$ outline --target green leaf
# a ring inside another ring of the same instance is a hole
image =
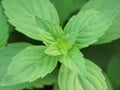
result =
[[[0,90],[22,90],[30,86],[27,82],[27,84],[25,83],[23,84],[11,86],[0,86]]]
[[[31,44],[25,43],[17,43],[13,44],[8,44],[8,46],[4,48],[0,49],[0,83],[2,81],[4,76],[6,75],[7,71],[7,69],[9,65],[12,61],[12,58],[20,51],[30,45]],[[0,90],[20,90],[26,87],[27,85],[28,87],[28,83],[26,83],[24,84],[12,86],[1,86],[0,84]]]
[[[113,88],[109,78],[107,74],[103,72],[104,75],[106,79],[106,83],[108,87],[108,90],[113,90]]]
[[[56,82],[54,86],[53,90],[60,90],[59,87],[58,83]]]
[[[31,44],[25,43],[17,43],[13,44],[8,44],[8,46],[4,48],[1,48],[0,51],[0,83],[1,81],[7,72],[8,65],[12,62],[12,58],[20,51],[30,45]]]
[[[57,64],[57,57],[47,56],[49,55],[44,54],[44,50],[47,48],[43,46],[31,46],[23,50],[14,57],[12,62],[11,63],[8,68],[8,71],[6,76],[3,80],[1,84],[4,85],[10,85],[19,84],[25,82],[31,82],[41,77],[42,78],[48,74],[49,73],[51,73],[56,66]]]
[[[111,10],[112,13],[112,10],[116,10],[119,11],[119,12],[114,19],[112,24],[107,30],[103,36],[99,38],[99,40],[94,44],[100,44],[107,43],[120,38],[120,28],[119,30],[120,26],[120,22],[119,24],[120,20],[120,0],[114,0],[114,3],[113,0],[108,0],[110,1],[104,0],[98,0],[100,1],[96,0],[91,0],[85,5],[84,6],[82,9],[82,11],[85,11],[89,9],[93,9],[93,8],[97,10],[104,11],[102,12],[106,12],[110,10]]]
[[[75,45],[80,48],[84,48],[92,44],[98,40],[98,38],[100,38],[102,36],[112,23],[112,21],[115,16],[117,12],[118,11],[112,11],[114,12],[109,11],[105,12],[102,12],[98,10],[93,9],[89,9],[91,10],[82,11],[78,13],[78,15],[72,17],[68,23],[65,27],[65,33],[68,34],[66,33],[70,33],[74,32],[78,34],[77,35],[76,44]]]
[[[66,34],[65,36],[64,33],[62,37],[61,35],[61,37],[57,39],[57,41],[53,43],[49,46],[48,47],[45,51],[45,53],[51,55],[55,56],[60,55],[66,55],[69,49],[71,49],[74,43],[75,43],[76,37],[72,38],[71,38],[73,34],[75,36],[76,35],[77,37],[76,33],[69,33],[71,34]]]
[[[72,14],[81,8],[87,1],[88,0],[51,0],[51,1],[55,6],[58,12],[60,19],[61,24],[63,27],[64,23],[65,25],[66,19],[67,21],[70,16]]]
[[[102,44],[111,42],[117,39],[120,39],[120,25],[119,20],[120,22],[120,13],[119,13],[114,20],[112,25],[110,27],[106,32],[105,35],[104,35],[94,44]]]
[[[9,19],[9,22],[16,27],[16,30],[26,35],[31,38],[35,39],[36,40],[40,40],[41,42],[41,35],[43,35],[42,31],[44,31],[43,29],[39,27],[36,21],[36,16],[42,19],[42,20],[46,20],[50,22],[55,24],[59,24],[59,19],[56,11],[54,7],[50,2],[49,0],[4,0],[3,3],[2,3],[5,10],[5,13]]]
[[[64,66],[61,67],[59,74],[59,82],[60,90],[108,90],[108,88],[107,88],[104,75],[102,73],[101,69],[93,63],[90,61],[86,60],[86,66],[87,72],[85,76],[82,76],[78,74],[73,71],[72,71]]]
[[[57,68],[55,71],[50,74],[49,74],[43,78],[40,78],[36,80],[31,83],[33,87],[40,88],[42,88],[46,85],[52,85],[56,82],[57,78],[57,72],[58,74],[57,70],[58,72]]]
[[[54,43],[54,44],[48,47],[45,51],[46,54],[54,56],[61,55],[62,55],[62,51],[61,53],[58,47],[57,48],[57,43]]]
[[[86,71],[85,65],[85,61],[83,57],[82,53],[80,53],[80,52],[77,48],[74,48],[70,49],[66,55],[62,55],[60,58],[60,62],[62,63],[71,70],[82,75],[85,75]]]
[[[41,28],[41,32],[40,30],[41,34],[40,36],[42,40],[46,45],[49,45],[57,41],[57,39],[61,37],[63,34],[62,28],[58,25],[50,22],[46,20],[40,18],[36,16],[35,16],[37,24],[38,24],[39,28]]]
[[[69,49],[70,48],[74,45],[78,34],[76,32],[72,32],[72,33],[65,34],[64,38],[66,39],[66,43],[67,41],[69,45]],[[73,36],[74,36],[74,37],[73,38]]]
[[[5,46],[8,38],[9,33],[8,24],[6,18],[3,13],[3,10],[1,4],[0,5],[0,48]]]
[[[114,88],[118,88],[120,85],[120,69],[119,71],[120,67],[120,54],[119,53],[113,56],[112,57],[108,65],[107,70],[108,75],[114,87]]]

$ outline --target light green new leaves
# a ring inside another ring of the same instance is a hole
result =
[[[4,16],[1,4],[0,5],[0,48],[4,46],[5,46],[6,42],[7,42],[8,36],[9,33],[7,32],[9,32],[8,27],[7,21],[5,16]]]
[[[14,57],[12,62],[11,63],[8,68],[8,71],[6,76],[2,82],[3,85],[11,85],[18,84],[29,81],[30,82],[31,82],[41,77],[42,78],[49,73],[51,73],[57,64],[57,58],[55,57],[49,56],[45,54],[44,55],[44,50],[47,48],[43,46],[31,46],[23,50]]]
[[[100,1],[96,0],[91,0],[85,5],[84,6],[82,9],[82,11],[85,11],[89,9],[94,9],[106,12],[110,10],[112,11],[110,12],[114,12],[111,10],[115,10],[119,11],[119,12],[115,18],[114,19],[112,24],[105,33],[106,34],[101,37],[100,38],[96,43],[97,44],[107,43],[120,38],[120,22],[119,24],[120,20],[120,0],[114,0],[114,3],[113,0],[98,0]]]
[[[78,34],[76,41],[76,46],[80,47],[78,48],[83,48],[88,46],[92,44],[97,41],[99,37],[101,37],[108,28],[112,23],[112,21],[116,14],[116,11],[112,12],[110,11],[102,12],[97,10],[91,9],[90,10],[82,11],[78,13],[78,15],[72,17],[68,23],[65,28],[65,33],[70,33],[74,32]]]
[[[12,58],[21,50],[27,47],[28,46],[30,45],[27,43],[16,43],[14,44],[8,44],[8,46],[4,48],[0,49],[0,83],[2,81],[4,76],[6,75],[7,71],[7,69],[9,65],[12,61]],[[0,84],[0,90],[20,90],[26,87],[27,86],[29,85],[26,84],[21,84],[23,85],[8,86],[1,86]]]
[[[60,90],[108,90],[108,88],[107,88],[104,75],[102,73],[101,69],[97,66],[91,62],[87,60],[86,63],[86,67],[87,71],[86,76],[82,76],[78,74],[73,71],[70,70],[64,66],[61,67],[59,74],[59,82]]]
[[[74,33],[66,34],[67,35],[62,34],[61,37],[56,40],[56,42],[52,43],[45,51],[45,53],[51,55],[55,56],[60,55],[66,55],[69,49],[71,49],[75,42],[77,36],[76,33],[72,32]],[[72,39],[71,37],[74,35],[74,36]]]
[[[66,55],[61,56],[60,61],[62,63],[71,70],[82,75],[85,75],[86,74],[85,61],[82,54],[80,52],[77,48],[74,48],[70,49]]]
[[[46,54],[54,56],[62,55],[62,54],[57,46],[57,43],[53,43],[53,45],[49,46],[45,51]]]
[[[45,30],[44,29],[38,26],[37,21],[36,23],[36,18],[35,18],[36,16],[42,19],[42,20],[46,20],[50,22],[55,24],[59,24],[59,19],[56,11],[54,7],[50,2],[49,0],[4,0],[3,2],[4,10],[5,8],[5,13],[9,19],[9,22],[14,25],[19,32],[23,33],[28,36],[34,39],[38,40],[42,40],[41,38],[41,34],[42,35],[46,34],[41,32]],[[43,22],[41,22],[42,24],[43,26]],[[53,28],[48,28],[51,29]],[[47,33],[49,33],[48,31]]]
[[[57,39],[57,41],[51,44],[45,51],[45,53],[51,55],[55,56],[59,55],[63,55],[67,54],[68,50],[73,47],[72,46],[74,43],[76,38],[71,38],[71,35],[75,34],[74,35],[76,34],[73,33],[71,34],[67,34],[63,36],[61,36],[61,37]]]

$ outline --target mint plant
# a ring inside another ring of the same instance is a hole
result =
[[[1,19],[0,30],[1,34],[0,39],[0,65],[0,90],[21,90],[25,88],[32,89],[32,87],[43,88],[44,85],[50,85],[54,84],[54,90],[113,90],[109,79],[99,66],[98,66],[88,59],[82,54],[81,49],[85,48],[91,45],[102,44],[107,43],[120,38],[119,27],[118,20],[120,16],[119,8],[120,9],[119,1],[115,0],[114,5],[112,0],[108,1],[100,0],[101,1],[96,0],[92,0],[88,2],[85,0],[78,0],[78,2],[82,1],[81,6],[78,5],[74,8],[81,9],[76,15],[72,16],[65,26],[63,24],[64,20],[68,17],[68,13],[64,13],[66,14],[62,18],[62,14],[60,14],[60,21],[57,11],[61,10],[58,5],[55,9],[53,4],[57,5],[61,1],[49,0],[2,0],[0,7],[0,21]],[[33,45],[26,42],[17,43],[9,44],[5,47],[9,33],[9,28],[10,24],[14,26],[16,31],[21,33],[34,40],[41,41],[44,43],[41,45]],[[72,1],[67,5],[72,7]],[[67,12],[72,12],[72,8],[71,10]],[[104,8],[101,6],[104,5]]]

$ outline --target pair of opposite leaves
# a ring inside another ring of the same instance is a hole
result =
[[[12,82],[13,83],[19,83],[27,81],[32,81],[40,77],[43,77],[54,69],[57,63],[58,56],[56,55],[62,55],[60,59],[60,63],[61,62],[67,67],[71,70],[84,75],[85,69],[84,60],[80,58],[83,58],[81,54],[78,54],[78,49],[81,48],[79,49],[86,47],[91,44],[92,44],[98,40],[105,32],[112,23],[112,21],[116,15],[116,11],[112,12],[108,11],[109,12],[103,12],[95,10],[89,10],[82,12],[81,12],[77,15],[72,17],[71,19],[65,27],[63,32],[60,26],[59,25],[59,21],[58,16],[52,4],[47,0],[32,0],[28,1],[28,0],[24,1],[16,0],[4,0],[3,5],[6,11],[5,12],[8,17],[9,18],[11,23],[15,26],[17,30],[34,39],[43,41],[47,47],[39,46],[38,47],[34,46],[28,48],[22,51],[17,55],[13,58],[13,61],[8,68],[7,78],[4,82],[5,84],[6,80],[8,84]],[[33,67],[36,69],[36,70],[33,75],[30,76],[23,80],[22,77],[26,77],[29,74]],[[70,51],[73,52],[75,51],[75,55],[71,57],[72,56],[69,56]],[[18,64],[19,63],[18,67],[19,68],[15,69],[15,65]],[[24,71],[27,66],[27,73]],[[44,67],[49,65],[49,69]],[[21,60],[22,62],[23,60],[24,64],[22,63],[20,64]],[[40,72],[40,67],[43,68]],[[75,60],[74,57],[78,59],[79,60]],[[46,54],[50,54],[47,57]],[[20,75],[16,74],[19,72]]]

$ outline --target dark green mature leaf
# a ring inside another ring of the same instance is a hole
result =
[[[1,4],[0,2],[0,48],[5,46],[6,43],[8,38],[9,32],[8,34],[9,31],[7,21],[5,16],[4,16]]]
[[[68,23],[65,28],[65,32],[66,34],[69,33],[73,33],[73,32],[77,33],[76,46],[80,48],[83,48],[88,46],[92,44],[98,40],[98,38],[102,36],[112,23],[112,21],[115,16],[117,11],[111,12],[112,11],[102,12],[98,10],[92,9],[84,11],[83,11],[79,13],[78,14],[78,15],[72,17]]]
[[[105,33],[106,34],[101,37],[100,38],[95,44],[98,44],[107,43],[120,38],[120,22],[119,24],[120,20],[120,0],[114,0],[114,3],[113,0],[108,0],[110,1],[106,0],[98,0],[100,1],[96,0],[91,0],[85,5],[84,6],[82,9],[82,11],[85,11],[89,9],[95,9],[101,11],[106,12],[110,10],[112,11],[110,12],[114,12],[111,10],[115,10],[119,11],[119,12],[114,19],[112,24]]]
[[[61,24],[62,26],[65,22],[70,16],[70,15],[80,9],[88,0],[51,0],[51,3],[52,1],[55,6],[58,12],[60,19]]]
[[[86,71],[85,65],[85,61],[82,54],[80,52],[77,48],[73,48],[71,49],[70,49],[66,55],[61,56],[60,61],[62,63],[71,70],[82,75],[85,75]]]
[[[110,79],[114,87],[117,88],[120,86],[120,54],[117,54],[113,56],[110,61],[108,65],[107,72]]]
[[[54,86],[53,90],[60,90],[58,83],[56,82]]]
[[[8,44],[8,46],[4,48],[0,49],[0,83],[2,81],[4,76],[6,75],[7,71],[7,69],[9,65],[12,61],[12,58],[21,50],[25,48],[31,44],[25,43],[16,43],[14,44]],[[13,86],[1,86],[0,84],[0,90],[20,90],[26,87],[27,86],[29,85],[26,83],[24,84]]]
[[[102,73],[101,69],[93,63],[92,62],[87,60],[86,63],[86,67],[87,71],[86,76],[82,76],[78,74],[73,71],[70,70],[64,66],[61,67],[59,74],[59,82],[60,90],[108,90],[108,87],[106,85],[105,78],[103,74]]]
[[[55,57],[49,56],[45,54],[44,55],[44,50],[47,48],[43,46],[31,46],[23,50],[14,57],[12,62],[11,63],[8,68],[8,71],[6,76],[2,82],[3,85],[11,85],[18,84],[29,81],[30,82],[31,82],[41,77],[42,78],[48,74],[49,73],[51,73],[57,64],[57,58]]]
[[[38,26],[37,21],[36,23],[36,18],[35,18],[36,16],[42,19],[42,20],[46,20],[50,22],[55,24],[59,24],[59,19],[56,11],[54,7],[50,2],[49,0],[4,0],[3,2],[4,10],[5,8],[5,13],[9,19],[10,23],[14,25],[19,32],[23,33],[28,36],[34,39],[38,40],[42,40],[41,37],[41,36],[46,34],[41,32],[45,30],[44,29]],[[40,22],[43,24],[41,24],[44,28],[43,23],[44,22]],[[49,28],[49,29],[53,29],[54,28]],[[50,31],[48,30],[47,34]],[[45,28],[47,28],[46,26]]]

